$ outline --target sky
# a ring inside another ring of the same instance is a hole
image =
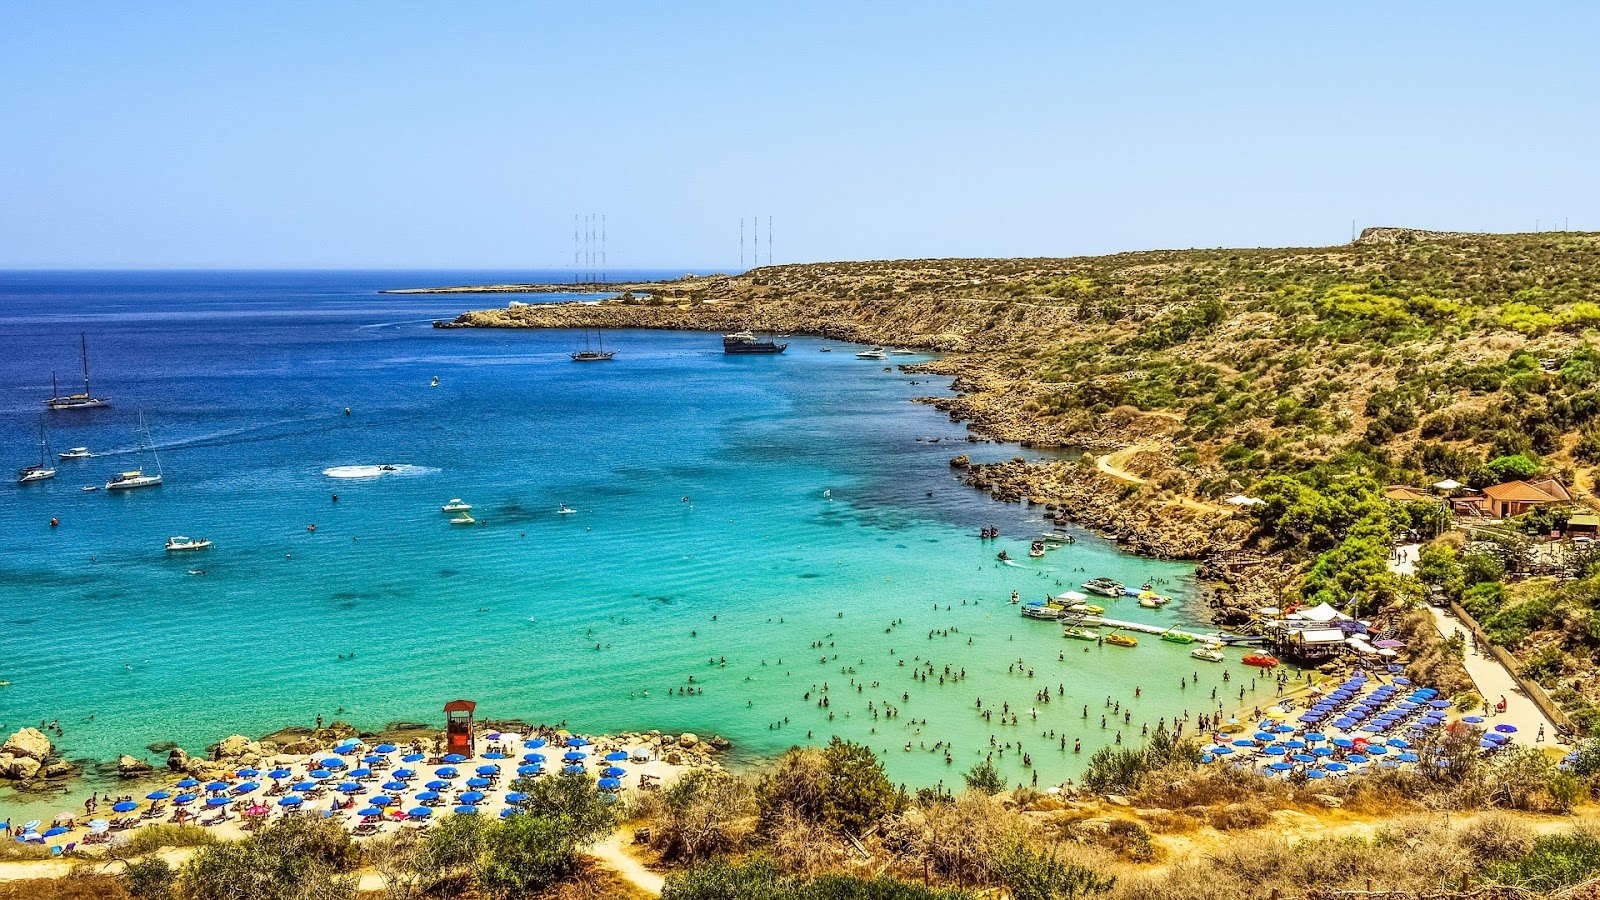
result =
[[[965,256],[1065,256],[1157,248],[1325,245],[1349,241],[1352,223],[1480,231],[1600,230],[1597,160],[1600,3],[1244,3],[764,2],[162,2],[0,3],[0,268],[571,268],[574,214],[605,214],[608,268],[740,269],[740,230],[760,221],[763,264],[770,216],[773,262]]]

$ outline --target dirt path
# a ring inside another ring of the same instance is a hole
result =
[[[607,867],[643,891],[653,896],[659,896],[664,886],[664,877],[646,868],[641,861],[630,852],[624,844],[624,830],[619,830],[592,848],[588,854],[599,860]]]
[[[1153,445],[1146,443],[1136,443],[1112,453],[1096,457],[1096,466],[1098,471],[1107,476],[1122,483],[1142,485],[1148,483],[1147,479],[1122,468],[1133,455],[1144,450],[1153,449]],[[1168,505],[1176,505],[1203,512],[1230,515],[1233,511],[1187,497],[1183,497],[1172,501],[1161,501]]]

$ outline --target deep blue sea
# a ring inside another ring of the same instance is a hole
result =
[[[518,717],[596,732],[654,728],[726,735],[745,761],[839,734],[880,749],[892,775],[915,785],[949,782],[994,751],[1007,778],[1048,784],[1076,774],[1092,749],[1115,741],[1117,717],[1100,726],[1107,696],[1133,711],[1123,739],[1136,741],[1142,723],[1215,707],[1214,686],[1233,709],[1250,670],[1189,660],[1186,649],[1147,637],[1130,650],[1065,640],[1058,627],[1019,618],[1010,592],[1035,600],[1103,574],[1134,585],[1153,578],[1179,601],[1157,612],[1123,600],[1108,615],[1200,627],[1186,606],[1190,565],[1135,559],[1092,535],[1031,561],[1026,540],[1046,527],[1037,511],[997,503],[963,485],[947,461],[961,451],[980,461],[1028,454],[1011,445],[966,443],[966,429],[913,398],[948,394],[948,381],[891,368],[926,356],[859,361],[850,345],[796,336],[783,356],[724,356],[717,334],[624,330],[603,335],[614,361],[577,365],[566,356],[583,342],[574,331],[433,330],[431,321],[514,300],[559,302],[576,296],[381,295],[382,288],[562,279],[554,272],[305,272],[0,272],[0,453],[13,469],[37,461],[41,415],[51,452],[87,445],[92,459],[60,462],[53,482],[0,485],[0,681],[0,729],[59,719],[65,756],[101,761],[173,740],[195,753],[232,732],[256,735],[321,716],[375,729],[395,720],[442,721],[441,704],[458,696],[478,700],[480,716]],[[65,389],[80,386],[79,333],[87,335],[93,390],[114,400],[105,410],[43,413],[54,370]],[[124,494],[81,490],[125,469],[156,466],[140,448],[142,414],[166,482]],[[191,555],[164,551],[168,535],[207,536],[215,546]],[[454,497],[472,503],[476,525],[453,525],[439,507]],[[339,477],[384,464],[397,468],[378,477]],[[998,525],[1005,539],[980,542],[983,524]],[[1001,726],[1002,703],[1020,718]]]

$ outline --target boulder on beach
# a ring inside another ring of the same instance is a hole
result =
[[[122,777],[138,777],[151,774],[154,770],[148,762],[123,753],[119,758],[117,764],[118,775]]]
[[[261,751],[259,745],[242,735],[231,735],[212,748],[211,759],[219,761],[243,759],[247,757],[259,757]]]
[[[11,735],[0,748],[0,753],[14,757],[30,759],[41,762],[52,755],[54,749],[50,739],[37,729],[28,727],[20,730]]]
[[[711,749],[720,752],[728,750],[731,746],[731,741],[720,735],[716,735],[708,742]]]
[[[174,747],[168,752],[167,763],[167,768],[174,772],[185,772],[190,766],[191,757],[180,747]]]
[[[31,778],[40,771],[41,765],[39,761],[28,757],[19,757],[6,754],[0,754],[0,778],[21,780]]]
[[[698,736],[694,733],[686,732],[680,735],[678,742],[680,746],[686,749],[695,747],[699,742]]]
[[[40,777],[48,779],[64,778],[74,775],[76,771],[75,766],[71,763],[58,759],[43,766],[39,772]]]

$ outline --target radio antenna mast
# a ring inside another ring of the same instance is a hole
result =
[[[772,251],[772,217],[769,215],[768,246],[768,264],[769,266],[773,264]]]
[[[740,225],[740,251],[739,268],[742,273],[744,269],[745,231],[744,230],[745,220],[741,216]]]
[[[606,284],[607,280],[607,271],[608,266],[606,248],[606,219],[605,214],[601,214],[600,258],[601,282]]]
[[[574,230],[573,234],[574,244],[574,258],[573,262],[574,270],[573,274],[574,284],[577,284],[579,280],[580,254],[579,231],[579,215],[574,213]]]

